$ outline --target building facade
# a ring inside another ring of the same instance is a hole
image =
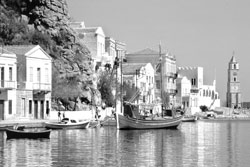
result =
[[[233,108],[237,108],[242,107],[241,94],[240,84],[239,75],[239,64],[236,60],[235,56],[232,56],[232,57],[228,65],[228,72],[227,89],[227,107]]]
[[[219,94],[216,90],[216,81],[214,80],[212,84],[213,85],[205,85],[203,79],[203,68],[201,67],[178,67],[178,71],[177,88],[178,91],[177,96],[177,102],[183,109],[188,110],[193,114],[200,111],[200,106],[207,106],[209,110],[210,109],[213,109],[217,107],[220,107],[220,101]]]
[[[158,107],[156,103],[155,96],[154,81],[155,83],[155,74],[153,66],[149,63],[125,63],[122,65],[123,77],[123,82],[125,82],[133,88],[135,88],[134,95],[133,93],[132,99],[129,100],[129,102],[137,104],[139,104],[140,110],[150,112],[150,110],[156,112],[157,112],[156,106],[157,107]]]
[[[38,44],[37,46],[33,45],[18,45],[14,46],[5,46],[6,50],[16,54],[17,56],[17,74],[16,78],[17,82],[16,97],[16,106],[15,104],[16,109],[15,118],[40,119],[46,119],[49,115],[50,110],[51,106],[51,93],[52,85],[51,81],[52,71],[52,59]]]
[[[126,54],[126,59],[128,63],[151,63],[154,69],[155,73],[155,80],[154,84],[155,94],[155,100],[159,100],[163,98],[163,102],[167,107],[176,106],[176,96],[177,92],[176,85],[177,74],[176,65],[176,60],[174,56],[169,53],[161,53],[153,50],[149,48],[145,49],[137,52]],[[162,92],[164,92],[162,98]],[[161,62],[160,60],[161,57]]]
[[[15,117],[17,111],[15,106],[17,102],[16,98],[17,82],[17,73],[16,75],[17,68],[16,63],[17,65],[17,59],[16,54],[9,52],[5,49],[1,47],[0,60],[0,121],[2,120],[6,120],[11,119]]]

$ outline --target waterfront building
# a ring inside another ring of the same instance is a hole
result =
[[[213,109],[217,107],[220,107],[220,101],[219,94],[216,90],[216,81],[214,80],[212,84],[208,85],[204,84],[203,73],[203,68],[201,67],[178,67],[177,91],[177,102],[181,107],[182,105],[183,109],[188,110],[193,114],[200,111],[200,106],[207,106],[209,110],[210,109]]]
[[[154,89],[155,75],[154,69],[151,63],[124,63],[122,66],[123,78],[123,82],[130,86],[131,89],[134,89],[133,95],[134,95],[130,101],[131,102],[137,104],[139,104],[140,108],[138,108],[142,111],[152,111],[157,112],[156,108],[155,110],[156,105],[155,100],[155,93]],[[126,94],[126,92],[123,93]]]
[[[17,59],[16,54],[13,53],[8,51],[4,48],[1,48],[0,57],[0,120],[5,120],[12,119],[16,114],[16,101],[17,77],[17,73],[16,75],[17,68],[16,63],[17,65]]]
[[[169,53],[161,53],[161,56],[160,53],[152,49],[148,48],[137,52],[126,54],[126,61],[129,63],[151,63],[154,69],[155,73],[155,80],[154,84],[155,94],[155,100],[160,99],[161,99],[161,91],[163,88],[164,94],[164,102],[167,106],[168,107],[176,106],[176,95],[177,91],[176,86],[177,73],[176,66],[176,57]],[[160,57],[161,57],[162,57],[162,63],[161,61],[162,66],[160,66]],[[162,79],[160,73],[162,69]]]
[[[239,75],[239,64],[236,60],[235,56],[232,56],[232,57],[228,65],[228,72],[227,89],[227,107],[233,108],[237,108],[242,107],[241,94],[240,84]]]
[[[14,114],[14,118],[41,119],[45,119],[49,114],[51,106],[51,96],[52,82],[51,84],[52,76],[52,58],[38,45],[14,45],[12,46],[5,46],[4,48],[9,51],[17,55],[17,76],[15,76],[17,81],[16,97],[16,105],[12,107],[16,107],[16,113]]]

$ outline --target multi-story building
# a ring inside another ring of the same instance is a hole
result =
[[[51,79],[52,73],[52,58],[38,45],[16,45],[12,46],[5,46],[5,49],[17,55],[17,77],[16,102],[16,110],[15,117],[21,118],[38,119],[43,119],[50,114],[49,113],[51,106],[51,101],[52,77]]]
[[[189,109],[191,112],[193,114],[200,111],[200,106],[206,105],[209,109],[213,109],[217,107],[220,107],[220,100],[218,92],[216,90],[216,81],[214,80],[212,85],[204,85],[203,82],[203,68],[201,67],[179,67],[178,69],[177,90],[177,101],[178,105],[183,107],[185,109]]]
[[[154,69],[155,73],[155,100],[159,99],[163,99],[163,102],[167,107],[176,106],[176,92],[177,94],[176,85],[177,74],[176,67],[176,60],[174,56],[169,53],[161,53],[148,48],[143,50],[133,53],[126,54],[126,59],[128,63],[151,63]]]
[[[135,88],[136,90],[131,98],[135,98],[134,99],[130,99],[131,101],[129,102],[132,102],[136,104],[140,104],[140,110],[151,110],[155,112],[157,112],[155,109],[156,106],[155,101],[155,89],[154,91],[155,74],[153,66],[149,63],[124,63],[122,66],[123,78],[123,82],[129,83],[127,84],[132,86],[131,87],[131,88]]]
[[[239,77],[239,63],[236,61],[235,56],[233,56],[230,61],[228,65],[228,73],[227,90],[227,107],[233,108],[237,108],[242,107],[241,94],[240,84]]]
[[[105,50],[105,35],[103,30],[102,27],[85,27],[84,23],[82,22],[73,22],[69,25],[76,31],[78,36],[80,40],[89,50],[92,56],[93,61],[95,70],[97,70],[100,68],[98,67],[103,67],[105,64],[110,62],[111,61],[111,57],[109,56]]]
[[[17,84],[16,79],[17,74],[16,73],[17,69],[16,65],[17,63],[17,59],[16,54],[9,52],[5,49],[1,47],[0,58],[0,120],[12,119],[15,116],[16,112],[16,94]]]

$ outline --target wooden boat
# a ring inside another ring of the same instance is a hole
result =
[[[58,122],[45,122],[45,128],[50,129],[84,129],[89,127],[89,125],[90,121],[78,121],[73,119],[65,118],[62,121]]]
[[[173,118],[164,118],[152,120],[142,119],[138,119],[127,116],[124,116],[120,114],[118,114],[118,124],[117,128],[120,129],[175,129],[179,126],[182,121],[182,116],[180,116]]]
[[[126,104],[125,102],[124,107],[124,115],[118,114],[117,117],[117,128],[120,129],[175,129],[179,126],[182,121],[183,116],[181,115],[168,117],[170,116],[164,117],[153,117],[151,118],[140,116],[138,112],[138,106],[134,106],[131,104]]]
[[[171,112],[171,117],[165,117],[163,114],[167,112],[166,107],[167,109],[165,102],[162,100],[161,104],[162,108],[162,117],[153,118],[148,118],[139,114],[139,105],[133,105],[132,103],[135,99],[139,97],[140,93],[135,92],[134,96],[126,102],[123,103],[123,93],[120,93],[121,104],[123,104],[121,107],[121,112],[117,113],[116,114],[117,125],[117,129],[161,129],[168,128],[175,129],[181,124],[183,116],[181,115],[176,116],[176,110],[170,110]],[[162,56],[161,52],[159,53],[160,59],[160,68],[162,68]],[[163,89],[159,89],[161,90],[161,99],[165,99],[164,97],[164,93]],[[161,71],[163,71],[164,70],[160,69],[161,79],[161,83],[160,87],[162,88],[162,75]],[[121,76],[121,83],[123,82]],[[122,70],[121,73],[122,75]]]
[[[34,131],[29,131],[14,129],[7,128],[6,131],[7,139],[18,138],[27,138],[31,139],[46,138],[50,138],[50,134],[51,130]]]
[[[197,121],[198,117],[197,119],[197,116],[193,115],[185,115],[182,120],[182,122],[193,122]]]

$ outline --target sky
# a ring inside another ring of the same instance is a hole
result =
[[[77,0],[67,0],[70,15],[74,21],[84,21],[86,27],[94,27],[98,26],[102,27],[106,36],[111,37],[119,41],[126,43],[128,53],[139,51],[147,48],[151,48],[157,50],[160,43],[163,51],[167,51],[176,56],[177,62],[177,66],[198,67],[203,67],[204,71],[205,83],[210,84],[216,78],[217,88],[223,104],[226,99],[227,83],[227,74],[228,64],[231,58],[234,54],[240,66],[240,73],[239,77],[241,85],[242,101],[250,101],[250,12],[250,0]]]

